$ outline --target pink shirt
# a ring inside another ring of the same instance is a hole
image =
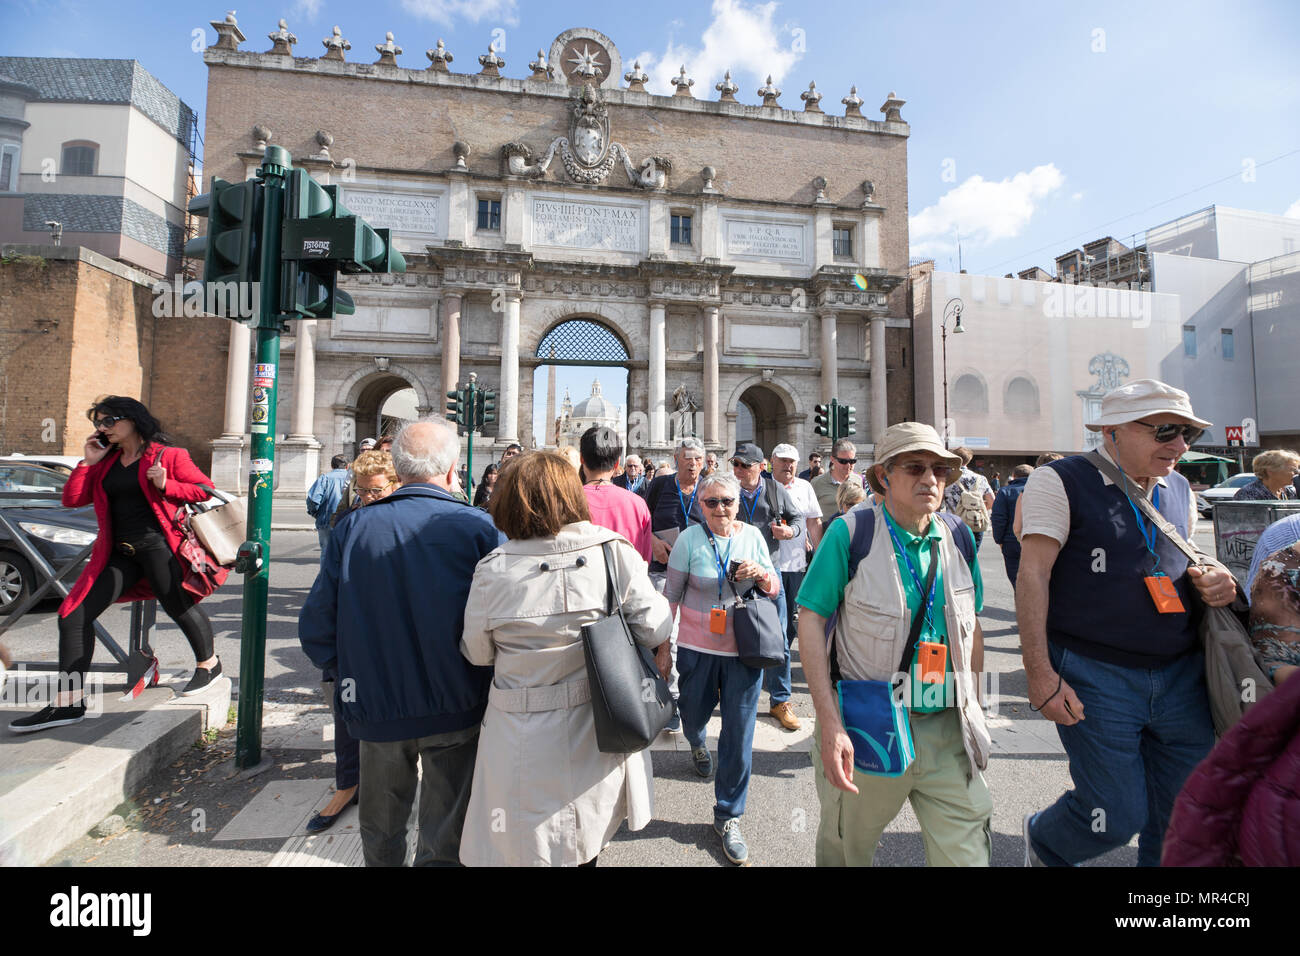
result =
[[[650,515],[645,501],[638,495],[608,483],[590,483],[583,486],[593,523],[614,531],[628,540],[648,563],[652,557],[651,542]]]

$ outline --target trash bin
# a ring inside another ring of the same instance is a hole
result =
[[[1257,540],[1267,527],[1281,518],[1300,512],[1300,500],[1283,501],[1231,501],[1215,503],[1213,514],[1217,559],[1227,566],[1244,588]]]

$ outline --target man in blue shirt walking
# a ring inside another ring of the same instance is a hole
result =
[[[306,499],[307,513],[315,519],[315,526],[318,533],[322,561],[328,544],[330,533],[330,520],[338,506],[349,477],[347,468],[348,460],[344,455],[335,455],[331,460],[331,470],[319,476],[309,489]]]

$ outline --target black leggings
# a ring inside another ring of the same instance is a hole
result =
[[[100,573],[82,602],[68,616],[59,618],[59,663],[62,674],[78,676],[82,686],[95,650],[94,622],[106,608],[137,583],[143,575],[147,578],[160,605],[182,630],[195,655],[196,663],[212,658],[214,647],[213,632],[207,616],[197,605],[192,594],[183,588],[181,568],[161,532],[151,532],[135,544],[135,554],[129,557],[114,548],[106,566]]]

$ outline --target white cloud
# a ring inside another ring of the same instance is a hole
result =
[[[461,19],[474,23],[491,20],[510,26],[518,25],[517,0],[402,0],[402,7],[410,14],[449,26],[456,20]]]
[[[648,89],[664,96],[676,92],[671,80],[685,64],[687,76],[695,80],[692,95],[702,99],[716,99],[718,95],[714,88],[729,68],[733,81],[742,86],[737,98],[744,102],[758,102],[756,92],[770,73],[778,87],[803,54],[795,50],[790,28],[773,24],[777,2],[747,5],[741,0],[713,0],[711,21],[702,34],[698,45],[680,44],[671,39],[662,53],[643,51],[635,57],[649,76]]]
[[[1290,206],[1283,214],[1284,216],[1294,218],[1300,218],[1300,200],[1298,200]]]
[[[937,203],[922,210],[910,219],[911,256],[936,255],[954,251],[956,246],[955,234],[959,233],[964,247],[972,248],[1019,235],[1032,218],[1038,203],[1063,185],[1066,177],[1052,164],[1047,164],[998,182],[987,181],[976,174],[941,197]]]
[[[299,17],[314,21],[317,17],[321,8],[322,0],[296,0],[292,12],[292,16]]]
[[[1075,202],[1081,201],[1084,196],[1083,192],[1074,192],[1071,196],[1071,200]]]

